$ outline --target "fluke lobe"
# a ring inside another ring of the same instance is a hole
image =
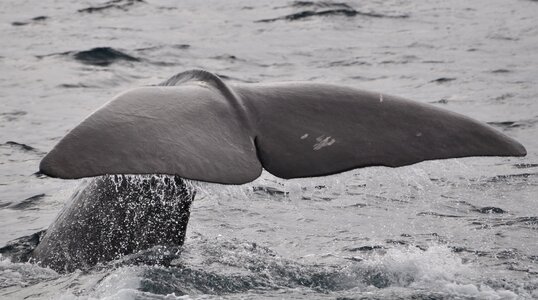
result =
[[[54,268],[65,270],[106,261],[156,245],[181,245],[184,239],[190,203],[194,195],[186,189],[182,178],[224,184],[243,184],[256,179],[264,169],[276,176],[283,178],[323,176],[361,167],[374,166],[400,167],[426,160],[474,156],[525,156],[527,151],[520,143],[486,125],[461,115],[429,105],[388,95],[328,84],[305,82],[262,83],[227,85],[217,75],[201,70],[192,70],[175,75],[161,85],[138,88],[122,93],[88,117],[63,138],[41,161],[40,170],[46,175],[67,179],[100,176],[110,174],[166,174],[176,176],[162,187],[168,200],[177,198],[174,208],[164,202],[149,209],[143,201],[156,201],[149,184],[136,183],[124,176],[96,177],[72,202],[51,226],[34,252],[35,259]],[[137,220],[144,219],[165,223],[172,218],[182,225],[155,239],[150,239],[147,223],[127,221],[125,209],[130,203],[135,203]],[[92,231],[83,244],[66,241],[77,237],[72,232]],[[118,177],[124,186],[118,189]],[[102,219],[102,211],[107,211],[106,219]]]

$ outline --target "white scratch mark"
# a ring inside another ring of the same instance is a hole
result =
[[[314,143],[313,150],[316,151],[322,149],[322,148],[330,146],[334,144],[336,140],[330,136],[325,136],[323,135],[316,138],[317,143],[315,145]]]
[[[299,138],[303,139],[306,139],[309,135],[306,133]]]
[[[379,97],[380,102],[383,102],[383,96],[380,92]]]
[[[416,135],[418,137],[422,136],[422,132],[417,132]]]

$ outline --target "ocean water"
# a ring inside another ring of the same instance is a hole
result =
[[[181,71],[199,67],[216,73],[230,82],[266,82],[296,80],[333,83],[393,94],[445,108],[486,122],[525,145],[529,154],[523,158],[468,158],[426,162],[402,168],[372,167],[316,179],[281,180],[265,173],[256,181],[239,187],[197,183],[198,195],[193,204],[185,246],[180,249],[153,248],[90,270],[63,274],[25,262],[14,262],[8,257],[0,256],[0,299],[481,299],[538,299],[538,21],[538,2],[529,0],[425,1],[398,0],[378,1],[183,1],[159,0],[127,1],[12,0],[0,1],[0,244],[46,229],[80,182],[53,179],[37,174],[39,161],[64,134],[117,93],[130,88],[157,83]]]

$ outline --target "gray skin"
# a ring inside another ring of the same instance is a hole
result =
[[[40,163],[41,172],[50,176],[67,179],[112,174],[171,174],[194,180],[227,184],[241,184],[252,181],[259,176],[263,168],[277,177],[288,178],[322,176],[367,166],[399,167],[427,160],[475,156],[525,156],[526,150],[520,143],[489,126],[459,114],[434,106],[384,94],[329,84],[302,82],[227,85],[216,75],[205,71],[195,70],[178,74],[159,86],[137,88],[119,95],[87,118],[60,141]]]
[[[71,272],[77,269],[87,269],[99,263],[104,263],[157,245],[168,246],[180,246],[184,243],[189,214],[189,210],[194,194],[180,177],[158,175],[148,176],[117,176],[102,176],[91,179],[83,184],[50,227],[31,255],[32,259],[40,264],[61,272]]]

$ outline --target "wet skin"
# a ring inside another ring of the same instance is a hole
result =
[[[113,260],[157,245],[168,246],[180,246],[184,243],[186,230],[190,213],[189,209],[195,194],[187,187],[184,180],[177,176],[152,175],[139,176],[109,175],[93,178],[83,184],[75,193],[71,200],[50,227],[31,255],[33,259],[43,265],[59,271],[70,272],[77,269],[85,269],[97,264]]]

